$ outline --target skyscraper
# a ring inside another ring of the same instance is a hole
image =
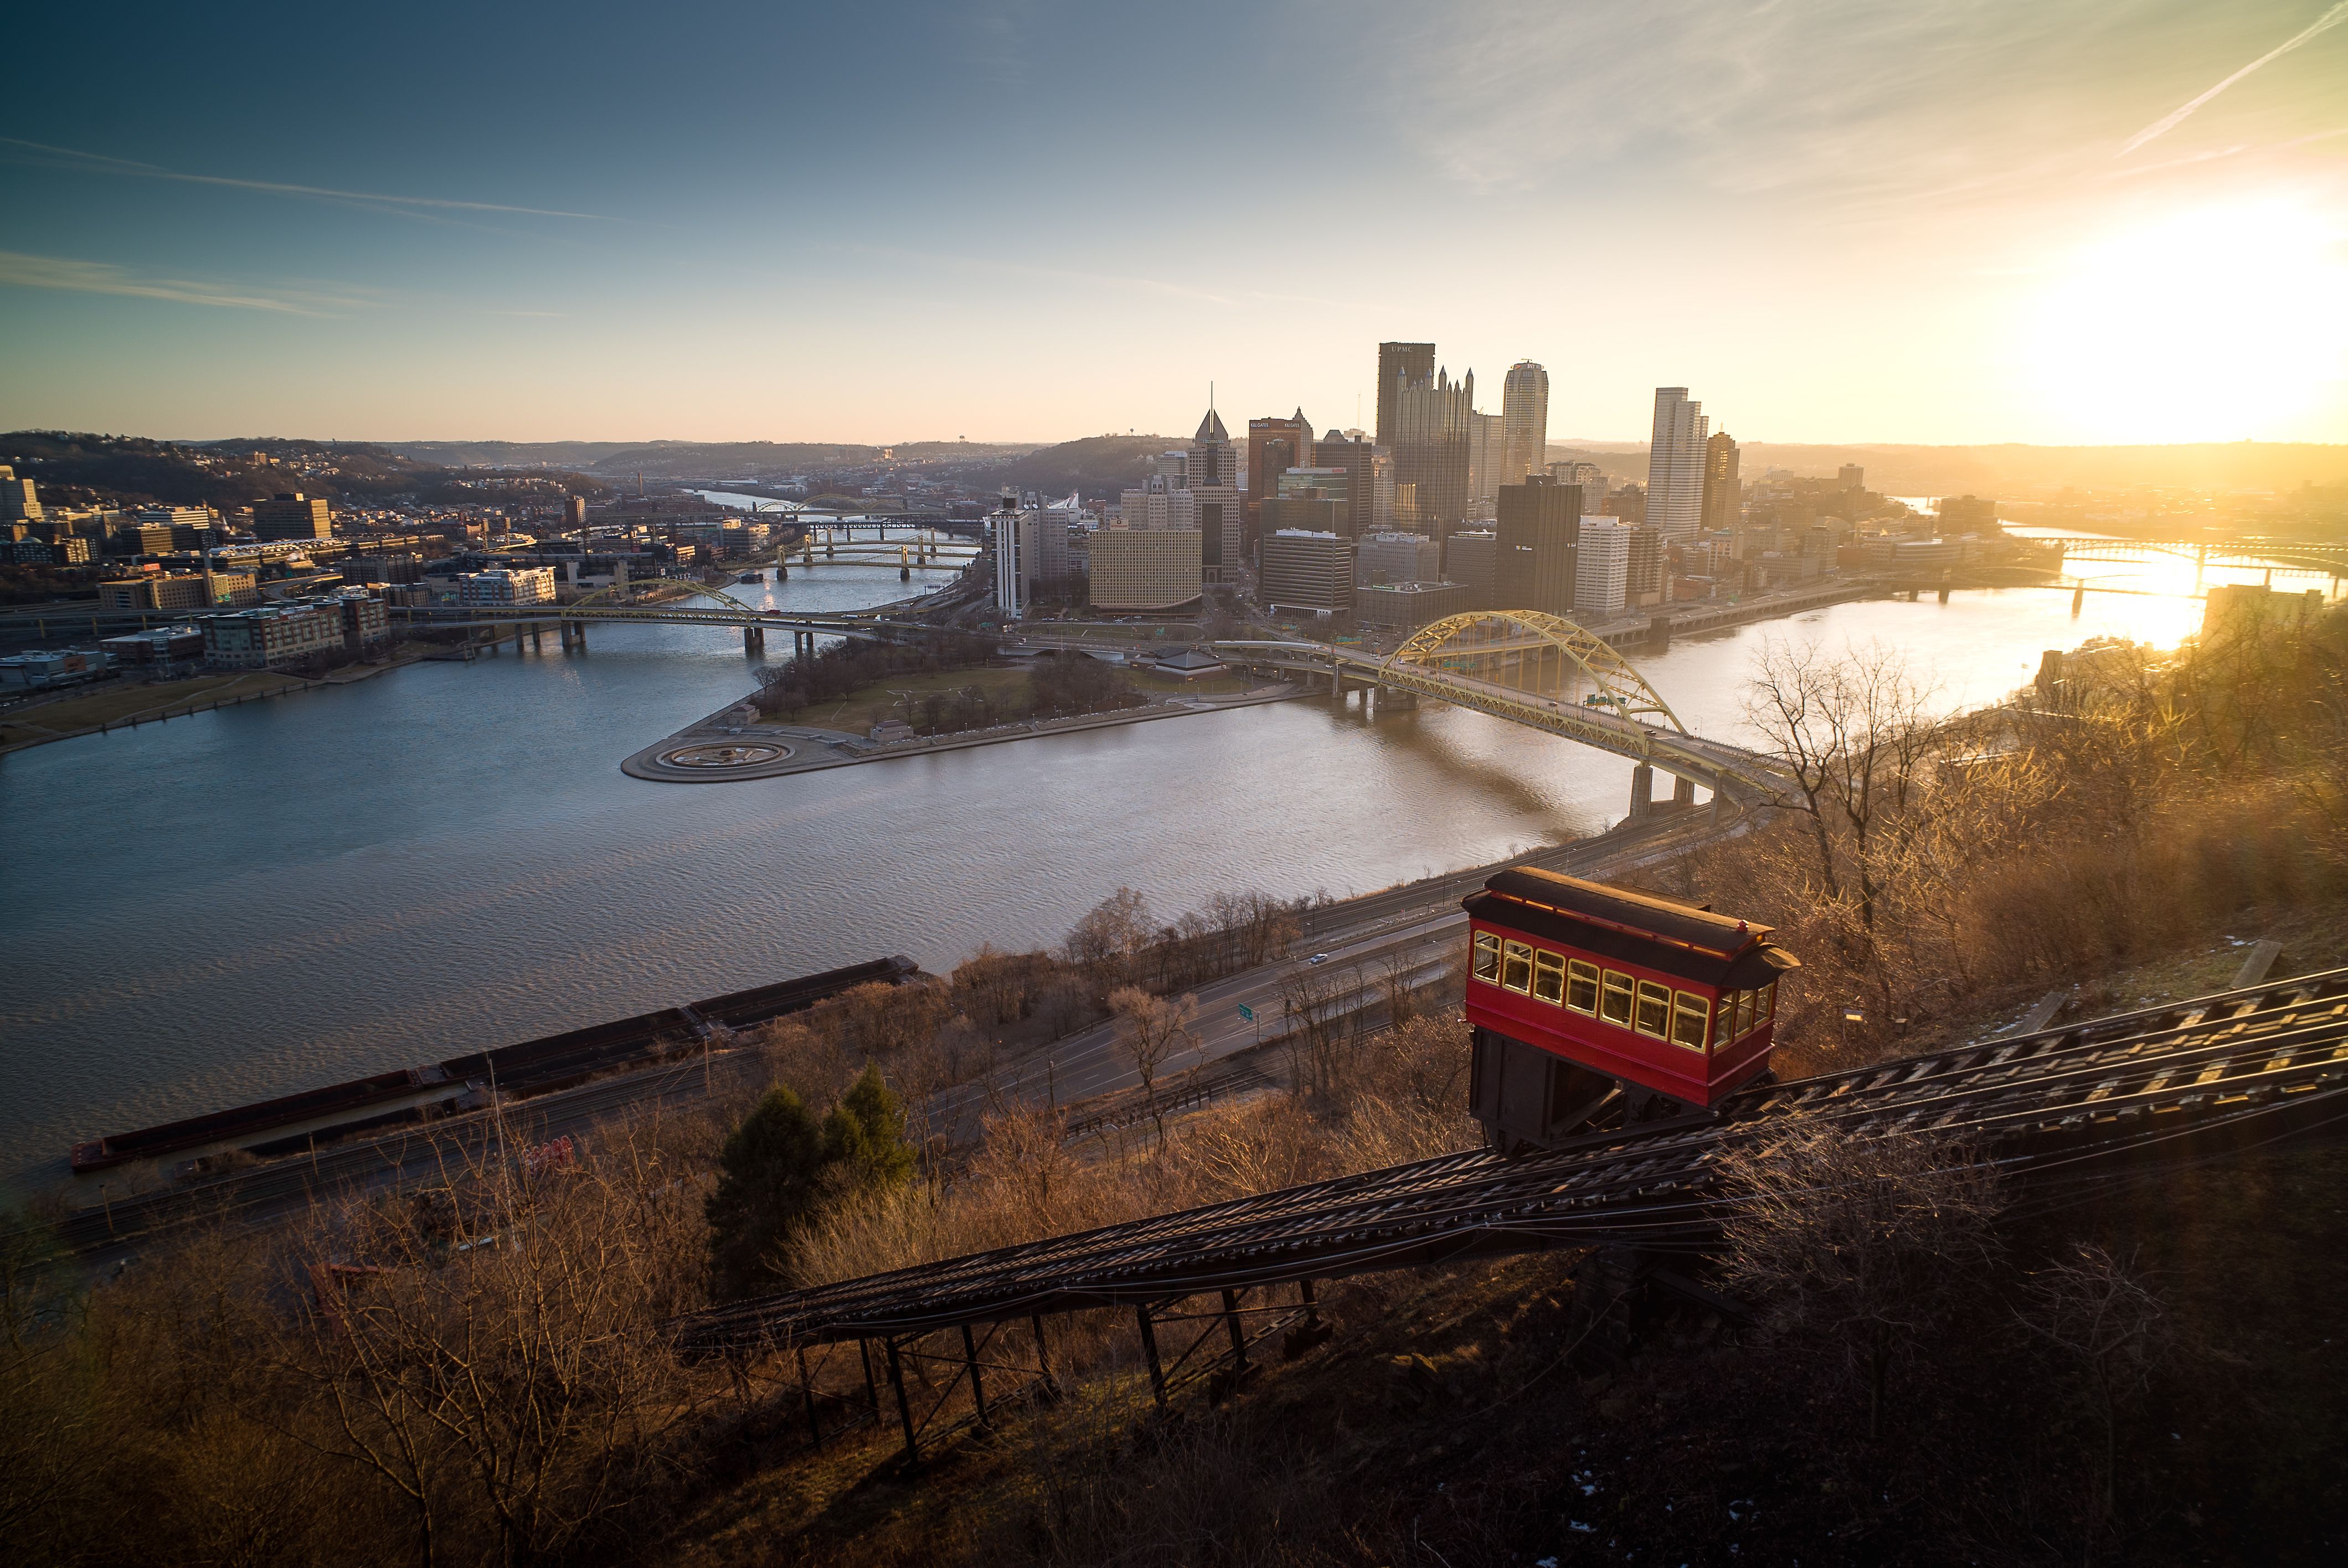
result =
[[[1191,487],[1237,485],[1238,460],[1226,429],[1215,410],[1210,406],[1200,425],[1188,449],[1187,480]]]
[[[1398,379],[1394,389],[1393,443],[1398,526],[1440,538],[1467,516],[1468,497],[1469,417],[1473,408],[1474,375],[1471,370],[1457,383],[1450,382],[1447,370],[1437,369],[1430,380]],[[1400,504],[1407,487],[1408,506]]]
[[[1346,476],[1345,487],[1350,517],[1349,537],[1359,538],[1374,531],[1377,449],[1366,441],[1353,439],[1332,428],[1312,450],[1310,464],[1299,457],[1297,466],[1343,470]]]
[[[1375,444],[1394,450],[1397,449],[1397,426],[1395,423],[1396,392],[1399,384],[1423,384],[1430,379],[1434,371],[1435,343],[1388,342],[1379,344],[1378,385]]]
[[[1546,474],[1500,487],[1498,495],[1497,554],[1494,593],[1506,601],[1491,608],[1529,610],[1570,619],[1574,611],[1582,495],[1579,486],[1555,484]]]
[[[1503,452],[1500,484],[1516,485],[1526,476],[1545,472],[1549,379],[1544,367],[1528,359],[1512,366],[1505,378],[1503,400]]]
[[[1258,528],[1260,502],[1277,492],[1278,477],[1291,467],[1314,466],[1313,426],[1298,408],[1291,417],[1272,416],[1251,419],[1248,425],[1247,454],[1246,519],[1251,541]]]
[[[1645,502],[1645,519],[1665,541],[1675,541],[1694,535],[1701,523],[1705,444],[1708,423],[1698,403],[1688,400],[1686,387],[1657,387],[1650,453],[1650,473]]]
[[[1505,473],[1506,449],[1502,416],[1472,412],[1468,415],[1468,497],[1475,502],[1493,501],[1500,485],[1516,483],[1518,477]]]
[[[1714,433],[1706,442],[1701,511],[1702,526],[1707,531],[1735,528],[1740,518],[1739,447],[1727,432]]]

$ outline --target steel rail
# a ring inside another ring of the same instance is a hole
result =
[[[2213,1132],[2271,1112],[2348,1101],[2348,968],[2208,996],[2193,1001],[1746,1091],[1713,1117],[1685,1117],[1584,1135],[1551,1152],[1512,1163],[1485,1151],[1468,1152],[692,1314],[672,1325],[682,1345],[702,1350],[849,1338],[1036,1313],[1167,1299],[1171,1295],[1608,1240],[1670,1246],[1699,1244],[1735,1197],[1722,1191],[1715,1166],[1730,1148],[1772,1135],[1796,1115],[1817,1116],[1853,1135],[1944,1139],[1972,1158],[2019,1175],[2168,1145],[2183,1132]]]

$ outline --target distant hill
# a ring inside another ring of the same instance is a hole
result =
[[[88,433],[19,431],[0,436],[0,459],[35,481],[44,500],[53,503],[237,507],[258,497],[292,490],[351,502],[373,502],[406,497],[427,503],[462,504],[484,498],[447,465],[413,458],[375,444],[251,438],[198,445]],[[518,476],[542,478],[574,493],[596,497],[609,491],[606,483],[556,465],[518,466]]]
[[[1043,447],[994,469],[990,475],[1022,490],[1032,489],[1043,496],[1061,497],[1075,490],[1088,497],[1112,496],[1125,488],[1138,487],[1146,477],[1151,458],[1186,444],[1179,438],[1152,436],[1097,436]]]
[[[2202,490],[2291,490],[2309,481],[2320,486],[2348,482],[2348,445],[2255,442],[2098,446],[2048,446],[2015,444],[1967,446],[1884,445],[1801,445],[1741,441],[1741,475],[1749,482],[1774,466],[1809,477],[1831,476],[1845,463],[1865,466],[1869,488],[1883,494],[1936,496],[1965,493],[2012,497],[2054,493],[2068,486],[2086,490],[2154,487]],[[1584,458],[1600,463],[1611,475],[1644,481],[1646,443],[1550,442],[1550,459]]]
[[[620,477],[641,472],[649,479],[696,479],[802,473],[811,469],[876,462],[880,447],[852,444],[753,442],[718,443],[659,440],[644,442],[581,442],[417,441],[383,443],[386,449],[419,461],[448,466],[528,468],[559,466]]]

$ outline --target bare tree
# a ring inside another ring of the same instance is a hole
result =
[[[1096,985],[1107,986],[1125,980],[1132,961],[1155,933],[1145,897],[1135,890],[1121,886],[1086,913],[1069,932],[1065,945],[1070,961],[1091,976]]]
[[[661,1323],[699,1299],[701,1228],[696,1184],[625,1141],[593,1163],[528,1175],[499,1162],[453,1173],[454,1228],[446,1237],[417,1206],[399,1202],[356,1206],[313,1243],[308,1310],[281,1330],[276,1360],[283,1370],[312,1386],[334,1414],[326,1450],[376,1475],[411,1502],[422,1561],[451,1552],[449,1513],[487,1522],[493,1554],[510,1563],[556,1559],[587,1546],[661,1484],[664,1440],[695,1417],[705,1389],[674,1359]]]
[[[2025,1328],[2069,1358],[2081,1376],[2086,1399],[2099,1421],[2104,1438],[2101,1471],[2096,1490],[2103,1519],[2116,1515],[2117,1428],[2120,1408],[2146,1387],[2154,1368],[2169,1351],[2170,1337],[2165,1303],[2133,1266],[2096,1245],[2082,1244],[2066,1259],[2033,1274],[2024,1286],[2025,1304],[2017,1315]]]
[[[1291,1034],[1291,1053],[1295,1065],[1295,1089],[1302,1094],[1326,1098],[1338,1088],[1338,1061],[1343,1048],[1359,1031],[1364,1000],[1363,977],[1357,966],[1301,965],[1292,968],[1282,981],[1283,1011]]]
[[[1920,1339],[1945,1323],[1964,1285],[1976,1279],[1999,1255],[1992,1222],[1999,1205],[1993,1177],[1961,1148],[1924,1137],[1852,1137],[1825,1120],[1792,1117],[1767,1124],[1752,1140],[1731,1146],[1717,1163],[1724,1191],[1727,1277],[1766,1298],[1772,1325],[1792,1336],[1807,1335],[1837,1348],[1867,1389],[1869,1438],[1879,1435],[1886,1381]]]
[[[1123,1046],[1139,1078],[1161,1148],[1165,1139],[1163,1114],[1157,1096],[1157,1078],[1165,1062],[1192,1038],[1189,1026],[1196,1017],[1196,999],[1187,995],[1174,1000],[1155,997],[1138,988],[1127,985],[1112,992],[1107,999],[1111,1009],[1120,1019]]]
[[[1914,676],[1899,652],[1876,643],[1829,657],[1818,643],[1794,644],[1773,639],[1765,641],[1745,704],[1747,716],[1765,734],[1791,774],[1809,824],[1823,891],[1831,898],[1854,898],[1862,929],[1872,932],[1886,887],[1886,868],[1897,859],[1898,845],[1879,842],[1879,835],[1897,835],[1905,825],[1936,730],[1928,705],[1935,692]]]

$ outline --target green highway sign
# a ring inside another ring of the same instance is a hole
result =
[[[1238,1014],[1241,1020],[1248,1021],[1252,1021],[1255,1016],[1251,1007],[1246,1004],[1242,1003],[1238,1005]]]

